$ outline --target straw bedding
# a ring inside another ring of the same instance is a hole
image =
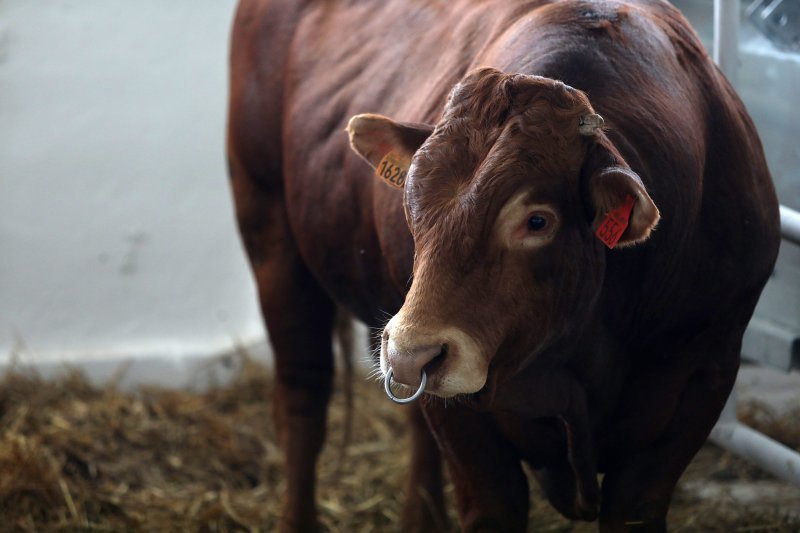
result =
[[[93,387],[77,372],[53,382],[18,373],[8,373],[0,383],[0,531],[274,531],[278,518],[283,487],[282,460],[271,418],[271,379],[268,371],[245,358],[242,372],[231,385],[198,392],[143,388],[130,393],[115,386]],[[355,414],[353,440],[342,457],[344,402],[342,392],[336,392],[331,406],[329,440],[320,462],[319,504],[321,522],[331,532],[397,531],[408,456],[402,409],[388,401],[377,383],[356,377],[354,387]],[[723,495],[714,500],[701,499],[679,487],[669,517],[672,531],[799,531],[800,523],[796,508],[751,508]],[[728,481],[763,479],[766,475],[708,444],[699,455],[683,479]],[[791,447],[800,448],[800,411],[779,420],[758,405],[741,413]],[[533,483],[530,531],[596,531],[595,524],[571,524],[551,509]]]

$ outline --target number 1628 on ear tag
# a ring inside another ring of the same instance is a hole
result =
[[[403,189],[408,171],[408,163],[394,153],[390,152],[384,156],[376,168],[375,175],[379,177],[386,183],[391,186],[399,189]]]

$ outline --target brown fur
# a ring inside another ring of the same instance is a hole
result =
[[[332,366],[330,338],[337,303],[374,328],[382,326],[387,314],[405,313],[408,328],[452,325],[474,337],[490,364],[484,389],[447,402],[431,397],[422,407],[453,479],[463,530],[524,530],[528,499],[520,459],[532,465],[552,504],[569,517],[600,520],[601,530],[662,530],[674,484],[713,426],[736,375],[742,334],[774,261],[779,240],[777,205],[757,134],[739,99],[708,58],[695,34],[675,8],[660,0],[614,1],[339,1],[241,0],[233,32],[228,143],[232,188],[243,241],[251,260],[277,365],[276,413],[285,433],[288,483],[283,530],[314,529],[314,464],[323,440]],[[442,515],[439,457],[415,410],[412,469],[403,526],[408,530],[437,529]],[[557,231],[543,248],[512,251],[492,237],[498,212],[520,191],[557,210]],[[350,150],[344,129],[351,116],[365,113],[391,116],[367,136],[353,125],[353,145],[372,165],[388,145],[414,154],[404,193],[377,182],[368,164]],[[618,248],[607,250],[593,234],[603,217],[629,193],[635,200],[631,223]],[[585,113],[600,113],[606,124],[595,136],[580,135],[578,126]],[[447,357],[430,370],[433,377],[448,373]]]

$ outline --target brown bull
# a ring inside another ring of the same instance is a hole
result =
[[[452,477],[463,530],[525,530],[529,493],[521,462],[531,466],[553,505],[569,518],[600,520],[601,530],[663,530],[670,498],[678,478],[709,433],[735,380],[742,334],[775,259],[779,240],[777,203],[758,137],[744,107],[678,11],[663,1],[357,1],[241,0],[233,32],[228,146],[232,186],[241,232],[258,284],[262,309],[275,353],[277,376],[276,412],[286,448],[288,480],[283,530],[314,529],[315,461],[323,442],[332,371],[331,331],[337,303],[374,328],[384,325],[379,368],[413,389],[426,377],[425,398],[411,409],[414,435],[405,528],[432,529],[442,504],[439,456],[418,412],[421,407]],[[388,183],[382,184],[364,158]]]

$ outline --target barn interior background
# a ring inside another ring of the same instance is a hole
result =
[[[0,296],[0,371],[30,367],[49,377],[63,372],[65,363],[82,370],[97,384],[117,375],[124,388],[144,383],[181,387],[212,379],[229,379],[239,368],[223,355],[243,347],[258,358],[269,360],[253,285],[236,232],[226,177],[224,145],[228,35],[235,2],[231,0],[139,2],[88,0],[21,0],[0,2]],[[736,86],[760,132],[781,203],[800,211],[800,105],[800,51],[776,46],[748,20],[744,11],[754,3],[743,0],[737,12],[741,20]],[[765,361],[784,373],[753,369],[743,376],[739,389],[741,398],[755,398],[783,406],[800,399],[800,365],[800,247],[784,242],[775,277],[759,307],[760,330],[756,327],[745,342],[745,355]],[[689,18],[710,50],[713,42],[713,0],[684,0],[674,2]],[[800,2],[762,1],[771,10],[783,3],[786,17],[771,21],[781,36],[800,36]]]

